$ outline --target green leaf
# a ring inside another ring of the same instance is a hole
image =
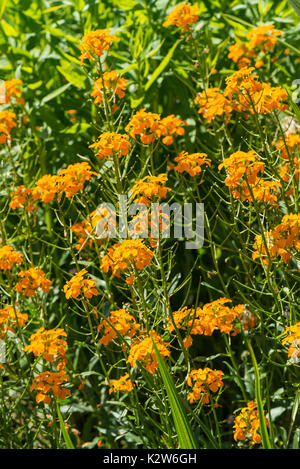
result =
[[[75,449],[75,448],[69,435],[65,427],[65,426],[60,410],[58,403],[57,404],[57,412],[59,420],[60,426],[64,440],[66,445],[66,449]]]
[[[289,2],[294,9],[300,17],[300,0],[289,0]]]
[[[3,0],[1,1],[0,10],[0,19],[1,19],[5,11],[8,4],[9,0]]]
[[[157,359],[162,379],[166,388],[167,393],[175,426],[178,438],[179,444],[181,449],[197,449],[197,446],[192,429],[187,419],[186,413],[169,372],[167,367],[159,352],[155,343],[153,339],[152,340],[154,349]]]
[[[150,79],[146,84],[144,89],[147,91],[157,79],[159,76],[167,66],[172,58],[175,51],[175,50],[181,41],[182,43],[182,39],[179,39],[171,48],[160,64],[153,73]]]
[[[71,83],[68,83],[50,93],[44,97],[41,101],[41,106],[42,106],[49,101],[53,99],[64,92],[65,90],[71,86]]]
[[[76,87],[85,89],[86,87],[86,82],[87,78],[86,75],[82,69],[78,66],[73,63],[63,60],[60,61],[60,66],[57,66],[58,71],[65,77],[67,81]]]

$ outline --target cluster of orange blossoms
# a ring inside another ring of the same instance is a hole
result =
[[[35,296],[36,290],[40,288],[46,293],[48,293],[51,285],[52,285],[52,281],[48,280],[45,276],[43,270],[36,268],[32,267],[25,271],[23,270],[18,273],[18,275],[20,278],[16,285],[16,291],[21,293],[25,296],[30,297]]]
[[[183,32],[187,32],[190,31],[190,26],[195,23],[199,20],[199,10],[198,6],[194,5],[190,5],[186,3],[183,3],[174,8],[170,14],[168,15],[166,20],[163,24],[164,27],[173,26],[180,28],[182,28]]]
[[[113,379],[110,384],[109,395],[113,392],[124,391],[129,392],[133,390],[133,384],[128,373],[127,373],[123,376],[122,376],[117,380],[118,379]]]
[[[173,319],[169,318],[168,331],[173,332],[175,328],[183,329],[187,330],[188,334],[184,341],[184,344],[187,349],[192,343],[191,335],[204,335],[211,336],[215,330],[219,330],[222,333],[235,335],[239,332],[234,323],[246,310],[245,306],[241,304],[231,308],[225,304],[233,301],[227,298],[219,298],[219,299],[206,304],[201,308],[199,307],[195,309],[184,307],[180,310],[172,313]]]
[[[234,421],[234,437],[235,441],[239,440],[243,441],[248,438],[253,444],[261,444],[261,437],[259,433],[260,425],[259,416],[258,412],[257,405],[254,401],[250,401],[245,408],[242,409],[239,414]],[[266,424],[269,425],[268,421],[265,417]]]
[[[300,241],[299,237],[300,229],[300,214],[291,214],[283,216],[281,223],[272,230],[264,233],[264,237],[260,235],[255,236],[254,251],[251,258],[255,259],[259,258],[264,265],[268,265],[270,260],[278,256],[282,259],[284,263],[288,263],[293,256],[292,250],[300,251]]]
[[[294,325],[289,327],[286,327],[284,333],[287,336],[282,340],[282,344],[284,345],[288,344],[289,345],[288,352],[288,357],[294,359],[298,359],[300,355],[300,322],[299,322]]]
[[[171,189],[165,186],[167,179],[167,175],[162,173],[157,176],[146,176],[142,179],[134,183],[131,193],[135,203],[139,203],[148,206],[151,204],[151,201],[156,202],[161,199],[166,198],[167,194]]]
[[[31,335],[30,340],[30,344],[25,347],[24,351],[29,353],[31,352],[37,357],[42,356],[44,360],[51,363],[55,361],[57,362],[57,370],[59,371],[65,368],[67,362],[66,355],[67,344],[66,340],[60,337],[67,337],[66,332],[61,328],[46,330],[42,326],[37,332]]]
[[[81,271],[76,273],[64,286],[63,290],[67,299],[71,298],[77,299],[80,295],[90,299],[92,296],[96,296],[99,294],[96,285],[96,280],[84,278],[88,272],[86,269],[82,269]]]
[[[191,176],[196,176],[200,174],[202,170],[202,165],[206,164],[211,167],[211,160],[207,156],[207,154],[203,153],[196,153],[190,154],[186,151],[182,151],[174,160],[178,163],[174,168],[174,170],[180,173],[187,172]]]
[[[88,147],[95,149],[96,155],[99,159],[108,159],[115,154],[119,157],[120,155],[124,156],[128,154],[131,149],[132,145],[129,141],[128,135],[124,134],[120,134],[112,132],[107,132],[100,135],[97,141]]]
[[[4,111],[0,111],[0,144],[3,144],[7,142],[10,142],[11,139],[10,134],[11,130],[17,126],[17,125],[15,121],[16,117],[16,113],[6,110]]]
[[[19,104],[24,105],[25,103],[24,99],[21,97],[22,93],[22,91],[21,87],[23,83],[20,79],[13,78],[13,79],[2,82],[0,86],[1,92],[3,88],[4,100],[4,104],[6,104],[10,103],[11,99],[14,98]],[[1,101],[2,103],[2,98]]]
[[[78,239],[78,243],[75,244],[75,248],[80,251],[85,245],[91,246],[93,242],[93,236],[96,232],[97,223],[104,217],[107,215],[107,209],[100,208],[102,209],[97,209],[90,213],[88,217],[82,221],[77,223],[72,226],[72,232]],[[96,241],[101,241],[100,239]]]
[[[124,309],[119,309],[121,310],[111,311],[108,318],[102,320],[98,327],[98,331],[101,331],[103,334],[99,342],[105,346],[116,338],[118,338],[118,333],[122,336],[134,337],[140,329],[140,325],[136,322],[135,318]]]
[[[264,172],[265,165],[252,149],[249,152],[237,151],[224,160],[218,167],[219,170],[225,168],[227,172],[225,183],[231,190],[233,197],[242,200],[248,200],[251,202],[255,201],[266,202],[272,205],[277,205],[280,185],[279,181],[266,181],[257,175]]]
[[[66,169],[60,170],[57,175],[45,175],[40,178],[33,189],[28,189],[23,186],[19,186],[11,195],[12,199],[10,203],[10,208],[15,209],[20,207],[30,211],[34,209],[33,201],[40,200],[45,203],[51,203],[57,194],[60,199],[64,193],[68,200],[78,192],[83,190],[85,182],[91,180],[97,173],[91,170],[91,166],[86,162],[70,164]]]
[[[23,257],[24,256],[9,245],[5,245],[1,247],[0,248],[0,269],[3,270],[11,270],[15,264],[21,264],[24,262]]]
[[[222,379],[224,375],[223,371],[217,370],[213,370],[207,367],[206,368],[191,371],[187,378],[187,384],[193,388],[191,393],[189,393],[188,398],[189,402],[192,404],[200,400],[202,404],[210,404],[210,393],[216,393],[224,385]]]
[[[171,145],[174,140],[174,136],[179,135],[181,136],[185,134],[184,125],[188,125],[186,122],[172,115],[170,115],[162,119],[159,114],[145,111],[145,107],[134,114],[127,125],[124,131],[128,132],[131,137],[136,140],[136,136],[140,136],[140,139],[143,144],[149,144],[162,137],[162,142],[166,145]]]
[[[144,337],[141,335],[132,343],[127,361],[128,361],[132,368],[134,367],[137,361],[151,374],[154,374],[157,368],[158,368],[158,364],[153,344],[153,340],[155,342],[156,346],[162,357],[166,357],[170,356],[170,352],[167,347],[167,345],[159,335],[154,331],[150,331],[149,336]]]
[[[119,38],[112,34],[109,29],[98,29],[94,31],[90,31],[82,37],[82,42],[80,46],[81,55],[80,57],[81,65],[85,59],[90,59],[95,60],[96,57],[103,55],[104,51],[109,50],[111,42],[115,41],[119,41]]]
[[[0,309],[0,338],[4,338],[6,332],[9,331],[15,333],[16,329],[24,327],[28,319],[28,314],[23,314],[18,311],[12,306],[7,306]]]
[[[280,31],[276,30],[272,24],[267,25],[261,25],[248,32],[247,36],[248,42],[246,43],[236,43],[229,47],[229,52],[228,57],[234,61],[238,66],[240,68],[250,64],[252,57],[256,59],[259,53],[265,53],[268,51],[273,50],[278,41],[278,37],[284,34]],[[265,61],[261,58],[255,62],[256,69],[263,66]]]
[[[276,148],[281,151],[280,152],[282,158],[288,160],[289,160],[289,155],[291,158],[293,154],[300,151],[300,135],[298,134],[293,133],[289,133],[285,140],[281,139],[277,142],[276,143]]]
[[[131,240],[125,240],[121,243],[117,243],[108,249],[108,253],[102,258],[101,268],[106,274],[111,268],[112,276],[120,277],[121,272],[131,273],[130,275],[126,280],[127,284],[132,284],[134,280],[134,273],[135,269],[142,270],[151,263],[154,253],[139,239],[135,239]]]
[[[45,404],[51,404],[51,397],[53,396],[57,397],[62,400],[71,394],[69,390],[64,387],[64,383],[68,381],[69,379],[64,370],[60,370],[59,372],[53,372],[47,371],[39,373],[34,379],[30,389],[31,393],[34,390],[38,391],[36,398],[37,403],[43,402]]]
[[[126,79],[119,76],[118,72],[115,70],[111,70],[113,71],[104,72],[102,76],[98,79],[97,79],[93,85],[93,89],[91,95],[93,97],[96,104],[102,105],[103,101],[103,93],[105,93],[107,98],[115,100],[115,95],[120,99],[125,96],[125,90],[128,84]]]
[[[284,111],[288,110],[288,105],[284,103],[288,96],[286,90],[280,87],[272,87],[270,84],[258,81],[258,76],[253,74],[254,67],[243,67],[226,79],[226,87],[223,94],[219,88],[209,88],[203,91],[196,96],[195,101],[200,106],[198,113],[211,122],[214,117],[225,115],[228,121],[233,111],[242,112],[247,112],[246,117],[249,114],[268,114],[275,110]]]

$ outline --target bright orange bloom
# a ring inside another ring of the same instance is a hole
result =
[[[123,336],[127,335],[131,338],[135,336],[140,329],[140,325],[136,322],[135,318],[124,309],[119,309],[121,310],[111,311],[109,317],[102,320],[98,327],[98,331],[102,331],[103,335],[99,342],[105,346],[116,338],[118,338],[117,332]]]
[[[22,208],[29,212],[30,212],[37,209],[34,205],[35,198],[33,194],[33,189],[26,188],[24,185],[20,185],[16,190],[11,193],[12,200],[10,201],[9,206],[14,210],[17,208]]]
[[[29,353],[31,352],[37,357],[42,356],[44,360],[51,363],[55,361],[58,361],[57,368],[58,370],[62,370],[65,366],[67,361],[66,357],[67,341],[59,337],[67,337],[66,332],[61,328],[46,330],[42,326],[37,332],[31,335],[30,340],[30,344],[25,347],[24,351]]]
[[[132,196],[135,202],[149,206],[151,202],[156,202],[161,199],[166,198],[167,194],[171,189],[164,185],[167,180],[167,175],[162,173],[157,176],[145,176],[142,180],[136,181],[131,191]]]
[[[105,73],[94,83],[93,88],[91,95],[94,99],[95,97],[94,102],[102,106],[103,98],[103,88],[105,88],[105,92],[109,99],[113,98],[115,101],[115,94],[121,99],[125,96],[125,90],[127,86],[127,81],[125,78],[119,77],[117,70],[113,70]]]
[[[200,106],[198,113],[201,114],[203,118],[207,119],[207,122],[210,123],[215,117],[219,117],[224,115],[226,119],[230,119],[232,111],[232,107],[230,102],[220,91],[220,89],[215,87],[216,88],[208,88],[197,95],[194,102]]]
[[[133,390],[133,384],[128,373],[127,373],[123,376],[121,376],[117,381],[116,379],[112,380],[110,385],[109,394],[113,392],[124,391],[129,392]]]
[[[159,123],[159,128],[158,135],[163,137],[162,142],[166,145],[170,145],[173,143],[175,135],[183,136],[185,133],[184,125],[188,125],[186,121],[181,120],[173,115],[170,115],[161,119]]]
[[[272,230],[264,233],[265,243],[262,235],[255,236],[254,251],[251,258],[255,259],[259,258],[264,265],[268,265],[270,256],[271,261],[276,256],[280,256],[284,263],[288,263],[293,256],[293,250],[300,251],[300,241],[299,237],[300,229],[300,214],[291,214],[283,216],[281,223]],[[268,252],[266,249],[265,242],[267,244]]]
[[[174,170],[180,173],[184,172],[188,172],[189,176],[195,176],[199,175],[202,170],[201,166],[205,164],[211,166],[211,160],[207,158],[207,154],[203,153],[198,153],[188,154],[188,152],[182,151],[174,160],[178,163],[174,168]]]
[[[16,291],[22,293],[23,295],[28,297],[35,296],[36,290],[40,288],[46,293],[48,293],[51,285],[52,285],[52,281],[46,279],[45,274],[42,270],[33,267],[25,271],[20,271],[17,275],[21,278],[16,285]]]
[[[159,335],[154,331],[150,331],[149,336],[141,336],[136,339],[131,345],[130,352],[128,357],[128,361],[133,369],[137,361],[145,368],[147,369],[149,373],[154,374],[157,368],[158,368],[158,364],[152,340],[154,341],[162,357],[170,356],[170,351],[168,350],[167,345]]]
[[[44,175],[37,181],[35,186],[32,191],[34,199],[40,198],[43,203],[49,203],[55,198],[56,194],[60,194],[62,189],[61,185],[61,181],[59,177],[55,175]]]
[[[288,353],[288,357],[293,359],[296,360],[299,358],[300,354],[300,322],[299,322],[294,325],[289,327],[285,327],[284,335],[286,335],[286,337],[282,340],[282,344],[285,345],[287,344],[289,346]]]
[[[253,184],[256,182],[258,173],[264,171],[264,164],[252,149],[248,152],[238,151],[234,153],[224,160],[218,167],[219,171],[224,167],[227,171],[227,176],[225,180],[225,184],[230,188],[234,188],[239,186],[246,176],[247,177],[248,183]]]
[[[21,97],[22,91],[21,87],[23,83],[20,79],[13,78],[13,79],[5,81],[0,85],[3,86],[5,94],[5,104],[8,104],[11,100],[11,98],[15,98],[18,103],[24,105],[25,103],[24,99],[22,98]]]
[[[16,119],[16,114],[13,112],[5,110],[6,111],[0,111],[0,144],[2,144],[6,142],[11,140],[10,135],[11,130],[15,127],[17,126],[17,125],[14,119]]]
[[[0,269],[3,270],[11,270],[14,265],[17,264],[23,264],[24,260],[23,259],[23,255],[8,245],[3,245],[5,246],[0,247]]]
[[[34,390],[39,391],[36,397],[36,403],[42,402],[46,404],[51,404],[51,397],[55,396],[56,397],[62,400],[71,394],[69,389],[65,388],[63,384],[69,380],[69,379],[65,372],[62,370],[58,372],[51,372],[47,371],[39,373],[34,379],[32,384],[30,388],[30,392]]]
[[[112,276],[120,277],[121,272],[124,272],[130,275],[130,281],[132,281],[132,275],[135,269],[141,270],[150,264],[154,254],[150,249],[146,247],[141,239],[134,239],[130,240],[125,240],[121,243],[117,243],[108,249],[108,253],[102,258],[101,268],[105,273],[112,269]]]
[[[118,156],[122,155],[123,156],[127,155],[131,149],[132,145],[129,141],[129,137],[125,134],[120,134],[111,132],[107,132],[100,135],[97,141],[88,147],[96,149],[96,156],[100,159],[109,159],[114,153]]]
[[[104,51],[109,49],[112,41],[118,41],[120,39],[110,33],[110,29],[97,29],[97,30],[89,32],[82,37],[82,42],[80,46],[81,55],[80,57],[81,65],[85,59],[94,59],[95,57],[103,55]]]
[[[77,299],[79,296],[83,296],[87,298],[92,298],[92,296],[96,296],[99,294],[97,289],[95,280],[91,279],[84,278],[88,271],[83,269],[79,272],[78,272],[64,285],[63,290],[67,299],[71,298]]]
[[[300,134],[297,134],[291,133],[285,138],[285,142],[283,139],[280,140],[275,144],[277,149],[280,150],[281,156],[282,158],[288,160],[289,158],[289,154],[291,158],[295,153],[299,155],[300,147]]]
[[[265,25],[259,26],[252,30],[247,34],[249,41],[248,48],[253,49],[258,47],[262,47],[263,53],[274,48],[278,41],[277,36],[283,36],[282,32],[274,29],[274,25],[270,24],[271,25]]]
[[[250,190],[246,182],[242,182],[242,183],[236,190],[232,190],[232,194],[234,198],[243,200],[247,200],[251,202],[255,201],[260,202],[268,203],[276,206],[278,205],[278,196],[280,187],[280,183],[277,181],[266,181],[261,178],[257,178],[254,184],[250,184]]]
[[[190,31],[190,26],[195,23],[199,20],[199,9],[197,5],[191,5],[184,3],[175,7],[172,11],[167,17],[166,21],[163,24],[164,27],[173,26],[173,25],[180,28],[185,32]]]
[[[91,170],[91,166],[86,162],[77,163],[70,165],[65,169],[61,169],[58,173],[59,178],[60,176],[62,189],[68,199],[69,199],[79,191],[83,190],[85,182],[91,180],[93,176],[97,176],[97,173]]]
[[[259,433],[260,427],[259,415],[258,412],[257,405],[254,401],[250,401],[245,408],[242,409],[239,414],[234,421],[234,441],[240,440],[245,441],[243,440],[249,439],[252,444],[261,444],[261,437]],[[266,424],[269,425],[268,421],[265,417]]]
[[[110,227],[116,223],[115,219],[109,217],[109,212],[107,208],[102,207],[95,210],[91,213],[89,215],[86,219],[81,222],[77,223],[72,226],[72,231],[78,239],[78,243],[74,245],[77,250],[82,250],[83,246],[87,246],[91,247],[94,240],[98,243],[102,243],[102,239],[97,239],[97,224],[104,218],[109,221]]]
[[[245,44],[235,43],[236,44],[229,46],[229,51],[228,58],[232,59],[237,64],[239,68],[242,68],[250,64],[250,57],[254,57],[253,51],[249,50],[247,46]]]
[[[146,112],[145,108],[144,108],[136,112],[136,113],[130,120],[128,124],[125,129],[126,133],[127,131],[131,137],[136,140],[136,136],[139,135],[141,142],[145,144],[149,144],[155,141],[159,133],[159,129],[160,115],[155,113],[150,112]]]
[[[0,309],[0,338],[5,338],[5,332],[10,331],[15,333],[18,328],[24,327],[28,319],[28,314],[23,314],[18,311],[12,306],[8,306]]]
[[[192,392],[189,394],[188,399],[191,404],[195,403],[201,399],[202,404],[210,404],[210,399],[211,393],[216,393],[224,385],[222,379],[224,373],[219,370],[213,370],[207,367],[206,368],[191,371],[187,378],[187,384],[193,388]]]

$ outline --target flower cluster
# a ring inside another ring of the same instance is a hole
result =
[[[257,405],[254,401],[250,401],[245,408],[243,408],[237,416],[234,421],[234,441],[240,440],[244,441],[248,438],[252,444],[261,444],[261,437],[259,433],[260,425],[259,417],[258,412]],[[267,426],[269,424],[267,419],[265,418]]]
[[[193,388],[191,393],[189,393],[188,398],[189,402],[192,404],[200,400],[202,404],[209,404],[210,402],[211,393],[216,393],[219,389],[223,387],[223,379],[224,373],[220,370],[213,370],[207,367],[203,369],[192,370],[189,374],[187,378],[187,384]]]
[[[34,205],[35,199],[36,201],[38,197],[33,194],[33,189],[26,188],[24,185],[20,185],[18,188],[11,193],[11,200],[9,204],[10,208],[14,210],[18,208],[22,208],[26,210],[27,212],[31,212],[37,208]]]
[[[11,270],[15,264],[23,264],[24,260],[23,259],[23,255],[17,251],[9,245],[5,245],[1,247],[0,248],[0,269],[3,270]]]
[[[25,347],[24,351],[29,353],[31,352],[37,357],[42,356],[44,360],[51,363],[55,361],[57,362],[57,370],[61,370],[64,369],[67,362],[66,356],[66,352],[67,344],[66,340],[60,337],[67,337],[66,332],[61,328],[46,330],[42,326],[37,332],[31,335],[30,340],[30,344]]]
[[[99,294],[97,289],[95,280],[91,279],[84,278],[87,273],[87,269],[82,269],[81,271],[76,273],[64,286],[63,290],[67,299],[72,298],[76,299],[80,296],[83,296],[87,298],[92,298],[92,296],[96,296]]]
[[[58,398],[62,400],[71,394],[69,389],[65,388],[63,384],[69,380],[69,378],[63,369],[58,372],[53,372],[47,371],[39,373],[34,379],[30,389],[31,393],[34,390],[38,391],[36,398],[37,403],[43,402],[45,404],[50,404],[53,396]]]
[[[183,32],[187,32],[190,31],[190,27],[199,20],[199,10],[198,6],[194,5],[190,5],[186,3],[183,3],[174,8],[168,16],[166,20],[163,24],[164,27],[173,26],[180,28],[182,28]]]
[[[126,280],[127,283],[133,283],[134,279],[134,273],[135,269],[142,270],[151,263],[154,253],[139,239],[134,239],[130,240],[125,240],[121,243],[117,243],[108,249],[108,253],[102,258],[101,268],[106,274],[111,268],[112,276],[120,277],[121,272],[129,273],[130,275]]]
[[[16,117],[16,113],[6,110],[2,111],[0,111],[0,144],[3,144],[11,141],[10,133],[12,129],[16,127],[17,125],[15,121]]]
[[[108,159],[114,155],[118,156],[124,156],[128,154],[131,149],[132,145],[129,141],[128,135],[124,134],[120,134],[112,132],[107,132],[100,135],[97,141],[89,146],[96,151],[96,156],[100,159]]]
[[[174,170],[180,173],[187,172],[191,176],[195,176],[199,175],[202,170],[202,166],[205,164],[211,166],[211,160],[207,156],[207,154],[203,153],[197,153],[189,154],[188,152],[182,151],[174,160],[178,163],[174,168]]]
[[[28,315],[21,313],[12,306],[7,306],[0,309],[0,337],[3,339],[7,331],[15,333],[18,328],[24,327],[28,319]]]
[[[21,97],[22,93],[22,88],[21,88],[23,83],[21,79],[12,78],[14,79],[4,81],[1,85],[5,94],[5,104],[6,104],[10,103],[12,98],[16,100],[16,102],[22,105],[26,104],[25,103],[24,99]]]
[[[119,41],[119,38],[112,34],[109,29],[99,29],[86,33],[82,38],[82,42],[80,46],[81,55],[80,57],[81,65],[85,59],[90,59],[95,60],[96,57],[103,55],[104,51],[109,50],[111,42],[115,41]]]
[[[115,393],[119,391],[124,391],[129,392],[133,390],[133,384],[128,373],[127,373],[123,376],[122,376],[117,380],[118,379],[113,379],[110,384],[109,395],[113,392]]]
[[[289,327],[286,327],[284,333],[285,336],[282,341],[282,344],[285,345],[287,344],[289,346],[288,351],[288,357],[293,359],[297,359],[300,355],[300,322],[299,322],[294,325]]]
[[[159,335],[154,331],[150,331],[149,335],[144,337],[141,335],[132,343],[128,357],[128,361],[132,368],[136,365],[136,361],[141,365],[151,374],[155,374],[156,369],[158,368],[158,364],[153,344],[153,340],[155,342],[156,346],[162,357],[166,357],[170,356],[170,352],[167,347],[167,345]]]
[[[125,96],[125,90],[127,86],[127,81],[125,78],[119,77],[117,70],[113,70],[108,72],[104,72],[100,78],[95,81],[91,95],[93,97],[96,104],[102,105],[103,101],[103,93],[107,94],[105,95],[110,99],[113,98],[114,100],[116,95],[120,99]]]
[[[102,332],[103,334],[99,342],[105,346],[116,338],[118,338],[118,333],[122,336],[134,337],[140,329],[140,325],[136,322],[135,318],[124,309],[119,310],[111,311],[108,318],[102,320],[98,327],[98,331]]]
[[[48,280],[45,276],[43,270],[32,267],[25,271],[23,270],[18,273],[18,275],[20,278],[16,285],[16,291],[22,293],[23,295],[28,297],[35,296],[36,290],[41,289],[46,293],[48,293],[51,285],[52,285],[52,281]]]
[[[131,191],[134,202],[142,204],[149,206],[151,202],[156,202],[161,199],[166,198],[167,194],[171,189],[165,186],[167,179],[166,174],[160,174],[157,176],[145,176],[142,180],[136,181]]]

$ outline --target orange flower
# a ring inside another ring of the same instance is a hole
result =
[[[87,298],[92,298],[92,296],[96,296],[99,294],[96,285],[96,281],[92,279],[87,279],[83,277],[87,274],[87,270],[83,269],[81,271],[76,273],[64,286],[63,290],[67,299],[71,297],[75,299],[82,295]]]
[[[131,345],[130,352],[127,360],[130,364],[132,368],[135,366],[137,361],[145,368],[147,369],[149,373],[154,374],[157,368],[158,368],[158,364],[152,340],[154,341],[162,357],[170,356],[170,352],[167,348],[167,344],[163,340],[155,331],[150,331],[149,336],[144,337],[142,336],[138,337]]]
[[[93,176],[97,175],[97,173],[91,170],[91,166],[86,162],[77,163],[70,165],[65,169],[61,169],[58,173],[59,178],[60,176],[62,189],[65,193],[66,197],[69,199],[79,191],[83,190],[85,182],[91,180]]]
[[[274,29],[274,25],[270,24],[271,25],[265,25],[259,26],[248,32],[247,36],[249,40],[248,48],[253,49],[261,46],[264,53],[268,50],[272,50],[278,41],[277,36],[283,36],[282,32]]]
[[[201,166],[205,164],[211,166],[211,160],[207,158],[207,154],[203,153],[198,153],[188,154],[188,152],[182,151],[175,159],[178,164],[173,169],[180,173],[187,172],[191,176],[195,176],[199,175],[202,170]]]
[[[228,58],[232,59],[237,64],[239,68],[242,68],[246,66],[250,63],[250,57],[253,57],[253,51],[249,50],[247,46],[244,44],[234,43],[236,44],[229,46],[229,51]]]
[[[24,327],[28,319],[28,314],[23,314],[18,311],[12,306],[7,306],[0,309],[0,337],[3,339],[5,335],[5,332],[10,331],[14,333],[16,332],[16,329]]]
[[[243,200],[247,200],[253,203],[253,199],[258,202],[264,202],[273,205],[278,206],[278,196],[280,187],[280,183],[277,181],[266,181],[261,178],[257,178],[256,182],[253,184],[249,184],[250,188],[249,190],[248,185],[244,182],[235,190],[232,190],[232,194],[234,198]]]
[[[0,111],[0,144],[2,144],[6,142],[11,140],[10,135],[11,130],[15,127],[17,126],[16,122],[13,120],[16,119],[16,114],[13,112],[5,110],[6,111]]]
[[[63,383],[67,382],[69,379],[65,372],[62,370],[57,373],[47,371],[39,373],[35,378],[30,388],[31,393],[34,390],[39,391],[36,397],[36,403],[42,402],[46,404],[51,404],[51,397],[54,396],[62,400],[71,394],[69,390],[64,387]]]
[[[288,357],[294,359],[296,362],[300,355],[300,322],[299,322],[294,325],[289,327],[285,327],[284,335],[286,335],[286,337],[282,340],[282,344],[284,345],[288,344],[289,348],[288,349]]]
[[[112,269],[112,276],[120,277],[121,272],[129,273],[130,277],[130,281],[132,281],[132,272],[136,269],[141,270],[150,264],[154,254],[150,249],[146,247],[140,239],[135,239],[131,240],[125,240],[121,243],[116,243],[113,247],[108,249],[108,253],[102,258],[101,268],[105,273]]]
[[[15,98],[18,103],[24,105],[25,103],[24,99],[20,97],[22,93],[21,87],[23,83],[20,79],[13,78],[13,79],[5,81],[1,84],[3,86],[5,94],[5,104],[8,104],[11,100],[11,98]]]
[[[25,271],[20,271],[17,275],[21,278],[16,285],[16,291],[22,293],[23,295],[28,297],[35,296],[36,290],[40,288],[46,293],[48,293],[51,285],[52,285],[52,281],[46,279],[44,272],[41,270],[33,267]]]
[[[8,245],[3,245],[5,246],[0,247],[0,269],[3,270],[11,270],[14,265],[17,264],[23,264],[24,260],[23,259],[23,255]]]
[[[140,325],[136,322],[134,317],[131,314],[127,313],[125,309],[119,309],[121,310],[111,311],[110,316],[106,319],[102,320],[98,327],[98,331],[103,331],[103,335],[99,342],[105,346],[116,338],[118,338],[117,332],[123,336],[128,335],[131,339],[139,331]]]
[[[252,444],[261,444],[261,437],[259,433],[260,425],[259,416],[258,412],[257,405],[254,401],[250,401],[245,408],[242,409],[239,414],[234,421],[234,441],[240,440],[245,441],[243,440],[249,439]],[[265,417],[266,424],[269,425],[268,421]]]
[[[222,163],[217,167],[220,171],[224,166],[226,169],[228,174],[225,180],[225,184],[230,188],[234,188],[239,186],[244,178],[247,177],[248,183],[253,185],[257,179],[257,174],[264,171],[264,164],[252,149],[248,152],[238,151],[234,153],[228,158],[224,159]]]
[[[11,194],[12,199],[9,204],[10,208],[14,210],[17,208],[22,208],[29,212],[36,210],[36,206],[35,208],[34,205],[35,198],[33,194],[33,189],[29,189],[27,188],[23,185],[21,185],[14,191]]]
[[[207,122],[210,123],[215,117],[219,117],[225,115],[226,120],[230,119],[232,108],[229,100],[220,92],[219,88],[208,88],[197,95],[194,102],[200,106],[198,113],[202,115],[203,118],[207,119]]]
[[[78,236],[78,243],[74,245],[77,250],[81,250],[85,246],[92,246],[94,240],[98,243],[102,243],[102,239],[97,239],[97,224],[104,218],[110,222],[110,227],[115,221],[113,218],[109,219],[109,213],[108,209],[104,208],[99,208],[88,215],[87,219],[86,219],[81,222],[77,223],[72,226],[72,231],[77,238]]]
[[[80,57],[81,65],[85,59],[94,59],[95,57],[103,55],[104,51],[109,49],[112,41],[118,41],[120,39],[110,33],[110,29],[97,29],[97,30],[89,32],[83,36],[81,45],[80,46],[81,55]]]
[[[180,28],[185,32],[190,31],[190,26],[195,23],[199,20],[199,10],[198,6],[194,5],[190,5],[186,3],[183,3],[174,8],[170,14],[168,15],[166,20],[163,24],[164,27],[173,26],[173,25]]]
[[[111,381],[110,389],[109,390],[109,395],[113,392],[124,391],[129,392],[133,390],[133,386],[132,382],[128,373],[127,373],[123,376],[122,376],[117,380],[115,379]]]
[[[34,199],[40,198],[42,202],[47,203],[51,202],[55,198],[56,194],[58,194],[62,191],[61,185],[61,181],[59,177],[55,175],[44,175],[37,181],[35,186],[32,191]]]
[[[174,140],[173,136],[178,135],[182,136],[185,134],[185,130],[183,126],[184,125],[188,125],[187,122],[182,120],[178,118],[173,115],[170,115],[160,120],[159,124],[159,128],[158,135],[163,137],[162,142],[166,145],[170,145],[172,144]]]
[[[167,180],[167,175],[162,173],[157,176],[145,176],[142,180],[136,181],[131,191],[132,197],[134,198],[134,202],[140,203],[149,206],[152,200],[156,202],[161,199],[166,198],[167,192],[171,190],[170,188],[163,186]]]
[[[299,153],[300,149],[300,135],[298,134],[291,133],[285,138],[285,142],[283,139],[278,141],[279,142],[275,143],[277,149],[280,150],[281,156],[284,159],[288,160],[289,158],[289,153],[291,157],[295,153]]]
[[[118,71],[113,70],[105,73],[94,83],[93,88],[91,95],[94,99],[95,103],[102,105],[103,97],[103,93],[102,91],[104,87],[105,91],[109,98],[113,98],[115,101],[115,94],[121,99],[125,96],[125,90],[127,86],[127,80],[118,76]]]
[[[187,378],[187,384],[193,388],[192,392],[189,394],[188,399],[191,404],[195,403],[201,399],[202,404],[210,404],[210,397],[211,393],[216,393],[224,385],[222,379],[224,373],[219,370],[213,370],[207,367],[206,368],[191,371]]]
[[[44,360],[51,363],[54,361],[58,361],[57,368],[58,370],[62,370],[65,366],[67,361],[66,357],[67,341],[59,337],[67,337],[66,332],[61,328],[46,330],[42,326],[37,332],[31,335],[30,340],[30,344],[25,347],[24,351],[29,353],[31,352],[37,357],[42,356]]]
[[[155,141],[158,135],[159,129],[160,115],[155,113],[145,111],[145,108],[144,108],[136,112],[136,113],[130,120],[128,124],[125,129],[134,140],[139,134],[141,142],[145,144],[149,144]]]
[[[124,134],[119,134],[111,132],[107,132],[100,135],[97,141],[93,144],[88,147],[92,148],[96,150],[96,156],[100,159],[109,159],[114,153],[118,156],[122,155],[123,156],[127,155],[131,149],[131,145],[128,135]]]

